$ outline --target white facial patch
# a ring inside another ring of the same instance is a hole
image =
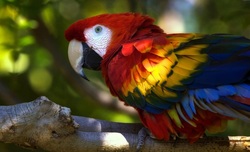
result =
[[[102,57],[106,54],[107,49],[110,43],[112,35],[112,31],[108,28],[102,25],[96,25],[92,27],[91,28],[85,29],[84,33],[86,40],[87,45],[91,48],[98,54]]]

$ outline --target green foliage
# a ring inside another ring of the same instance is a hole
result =
[[[238,34],[250,37],[250,24],[249,20],[250,16],[250,1],[246,0],[230,0],[230,3],[228,0],[212,1],[207,0],[203,2],[206,4],[201,6],[195,9],[195,14],[200,14],[195,17],[200,21],[199,24],[199,29],[201,32],[210,33],[225,33]]]
[[[77,75],[69,76],[69,71],[65,65],[69,65],[67,58],[67,47],[68,43],[64,38],[64,30],[72,23],[79,19],[103,13],[112,13],[132,11],[137,12],[146,13],[153,17],[158,21],[168,10],[175,10],[181,12],[183,22],[186,29],[194,29],[194,31],[205,33],[231,33],[244,35],[250,37],[250,1],[245,0],[221,0],[217,1],[213,0],[190,1],[191,3],[184,1],[169,0],[165,1],[159,0],[137,0],[126,0],[122,1],[118,0],[108,0],[104,1],[98,0],[2,0],[0,3],[0,85],[4,86],[6,90],[0,90],[4,94],[10,93],[21,101],[30,101],[43,94],[53,101],[64,106],[71,107],[73,115],[80,115],[113,121],[128,122],[133,122],[138,121],[138,118],[116,111],[104,108],[90,97],[87,92],[76,87],[71,82]],[[93,81],[89,83],[98,82],[94,85],[103,84],[103,80],[100,80],[101,76],[98,72],[87,72]],[[0,148],[0,152],[17,151],[17,149],[12,146],[1,143]],[[0,105],[7,105],[17,103],[16,100],[6,99],[0,94]],[[36,33],[43,23],[46,27],[45,31],[40,31],[40,35]],[[189,10],[189,16],[181,11],[186,10],[188,6]],[[235,123],[229,123],[233,128],[237,128]],[[181,5],[184,3],[189,5]],[[164,23],[168,24],[168,20]]]

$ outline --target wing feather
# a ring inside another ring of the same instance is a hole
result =
[[[177,113],[180,117],[170,116],[179,127],[182,119],[192,126],[195,126],[194,122],[190,119],[194,119],[197,114],[197,108],[219,114],[231,117],[239,117],[247,121],[246,115],[242,111],[247,111],[248,117],[250,112],[250,84],[249,86],[250,72],[250,41],[242,37],[230,35],[209,35],[187,34],[173,34],[166,37],[153,37],[143,40],[137,40],[124,45],[126,50],[120,52],[130,52],[125,54],[117,55],[120,60],[114,59],[110,73],[113,81],[112,69],[117,71],[128,70],[128,76],[120,75],[113,85],[119,97],[130,105],[147,111],[151,113],[161,113],[167,110],[172,114]],[[242,104],[235,99],[239,98],[227,98],[228,95],[230,97],[237,96],[248,99],[241,99]],[[128,48],[134,49],[131,52]]]

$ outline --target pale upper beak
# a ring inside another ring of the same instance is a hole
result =
[[[83,68],[86,68],[94,70],[100,70],[101,60],[102,62],[102,57],[101,57],[85,43],[74,39],[69,42],[68,51],[68,55],[69,61],[74,70],[81,76],[85,79],[88,80],[83,70]]]

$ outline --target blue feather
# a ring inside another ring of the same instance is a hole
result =
[[[188,86],[190,89],[207,88],[216,87],[222,85],[226,85],[240,82],[247,76],[247,72],[250,71],[250,59],[244,59],[246,60],[241,60],[236,62],[232,62],[220,65],[215,65],[217,64],[211,65],[201,70],[203,71],[201,74],[194,78],[194,79],[193,83]]]
[[[194,96],[199,100],[204,100],[209,103],[213,101],[217,101],[219,98],[218,91],[215,89],[205,88],[207,89],[195,89],[194,92]]]
[[[249,50],[240,54],[239,56],[246,56],[250,57],[250,48]]]
[[[250,85],[245,84],[241,84],[239,85],[235,85],[235,87],[237,90],[237,95],[248,98],[250,98]]]
[[[219,98],[218,91],[216,89],[212,89],[208,88],[209,89],[204,89],[205,92],[207,96],[205,100],[210,103],[210,102],[215,101],[217,101]]]
[[[220,100],[222,102],[227,105],[228,105],[233,108],[236,109],[240,110],[244,110],[250,112],[250,105],[243,104],[232,99],[225,97],[221,97]]]
[[[194,92],[194,96],[199,100],[205,99],[206,98],[206,94],[204,90],[202,89],[195,89]]]
[[[190,89],[209,88],[213,88],[221,85],[225,85],[241,83],[249,77],[250,65],[250,44],[249,39],[241,36],[222,34],[215,34],[211,35],[204,36],[202,39],[192,40],[185,45],[190,46],[198,44],[208,44],[207,48],[203,48],[205,49],[201,52],[206,54],[210,57],[207,62],[208,64],[204,67],[200,67],[200,68],[201,74],[193,78],[194,82],[187,87]]]
[[[193,113],[192,109],[191,109],[189,104],[190,102],[188,95],[185,95],[182,100],[181,103],[183,107],[183,108],[191,120],[192,118],[193,120]]]
[[[190,108],[191,108],[194,114],[196,114],[196,111],[194,103],[194,92],[195,91],[191,90],[188,92],[190,104]]]
[[[230,85],[225,85],[221,86],[218,86],[217,88],[219,92],[219,95],[222,96],[226,96],[235,95],[236,93],[236,88],[234,86]]]
[[[142,110],[146,110],[146,111],[151,113],[154,114],[158,114],[164,111],[164,109],[161,109],[151,104],[147,103],[146,103]]]
[[[212,112],[217,113],[212,110],[214,109],[211,109],[208,105],[210,104],[207,104],[203,101],[205,100],[196,100],[196,104],[197,102],[202,108],[202,109],[211,111]]]

